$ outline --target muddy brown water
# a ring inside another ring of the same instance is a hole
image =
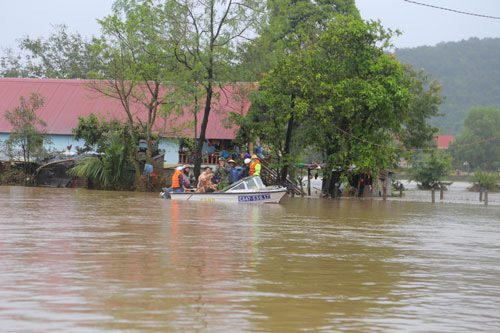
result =
[[[234,205],[175,202],[160,199],[151,194],[0,186],[0,332],[163,332],[167,331],[248,332],[339,331],[419,332],[500,331],[500,207],[448,203],[437,205],[422,202],[330,200],[285,198],[281,205],[238,204]]]

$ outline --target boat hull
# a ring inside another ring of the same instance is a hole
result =
[[[182,201],[188,201],[212,203],[279,203],[280,201],[286,193],[286,189],[281,189],[279,190],[260,191],[250,192],[217,192],[207,193],[185,192],[170,192],[171,200]]]

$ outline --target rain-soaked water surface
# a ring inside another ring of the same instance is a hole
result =
[[[432,205],[424,202],[329,200],[286,198],[282,205],[225,205],[167,201],[148,194],[14,187],[0,187],[0,327],[2,332],[47,331],[76,332],[229,331],[283,332],[294,331],[423,331],[428,332],[499,331],[500,325],[500,207],[448,203]]]

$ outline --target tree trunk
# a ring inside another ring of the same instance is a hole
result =
[[[193,172],[197,180],[201,172],[202,154],[202,150],[206,137],[206,131],[208,123],[209,116],[211,109],[211,102],[213,91],[212,82],[210,81],[206,89],[206,100],[202,122],[201,124],[199,140],[196,146],[194,164],[194,168]]]
[[[433,186],[431,190],[431,200],[434,205],[435,202],[435,187]]]
[[[283,184],[286,183],[286,179],[288,175],[288,167],[289,159],[288,157],[290,153],[290,148],[291,142],[294,123],[294,115],[293,111],[294,107],[294,101],[295,97],[292,93],[291,100],[291,108],[292,112],[289,120],[288,123],[287,131],[285,141],[284,151],[284,155],[285,163],[283,167],[281,176],[281,180]]]

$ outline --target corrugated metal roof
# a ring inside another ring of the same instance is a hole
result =
[[[8,133],[12,130],[4,115],[7,110],[12,110],[20,104],[19,100],[22,95],[27,99],[32,91],[38,93],[45,97],[45,104],[38,114],[47,124],[47,132],[50,134],[71,135],[73,128],[77,126],[79,116],[87,117],[90,113],[103,115],[108,119],[114,118],[125,119],[125,114],[119,100],[103,96],[89,87],[92,81],[86,80],[31,79],[5,78],[0,78],[0,132]],[[250,105],[247,94],[232,93],[236,88],[228,86],[221,89],[216,89],[215,94],[218,98],[214,99],[206,134],[207,139],[234,139],[239,126],[233,125],[226,127],[224,124],[232,111],[245,115]],[[171,136],[179,136],[190,137],[194,136],[194,131],[187,129],[180,133],[173,133],[171,129],[184,122],[193,121],[193,117],[187,106],[183,115],[173,122],[174,126],[166,126]],[[141,104],[134,104],[132,108],[137,116],[144,120],[147,116],[147,111]],[[202,110],[198,115],[198,135],[204,112]],[[245,91],[255,86],[241,83],[239,87],[245,87]],[[164,122],[157,120],[156,126],[161,126]]]

